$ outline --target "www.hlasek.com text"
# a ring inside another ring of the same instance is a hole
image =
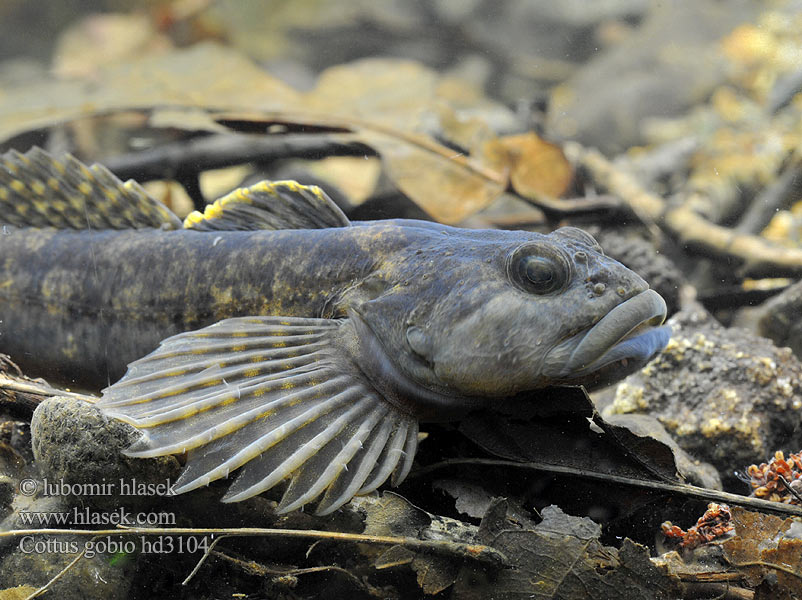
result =
[[[149,527],[175,526],[176,522],[175,514],[171,512],[131,512],[122,507],[109,511],[103,511],[93,510],[88,507],[75,507],[71,510],[61,511],[31,511],[21,510],[18,514],[18,521],[24,526],[54,527],[110,526]]]

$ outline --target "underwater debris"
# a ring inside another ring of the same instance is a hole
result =
[[[705,513],[698,519],[697,523],[686,531],[668,521],[662,523],[661,528],[668,541],[678,541],[678,546],[685,550],[691,550],[725,536],[734,531],[734,527],[731,521],[732,517],[729,507],[723,504],[710,503]]]
[[[800,500],[802,493],[802,451],[790,454],[786,460],[783,452],[778,450],[769,462],[758,465],[752,464],[747,469],[747,473],[752,490],[751,495],[762,499],[790,504],[802,504]]]

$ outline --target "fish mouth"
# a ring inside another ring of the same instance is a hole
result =
[[[661,326],[666,317],[666,304],[662,297],[654,290],[647,290],[628,299],[615,307],[593,326],[563,341],[549,352],[545,359],[543,374],[559,383],[582,384],[597,387],[639,370],[666,346],[671,334],[670,326]]]

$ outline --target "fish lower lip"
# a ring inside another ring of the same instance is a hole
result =
[[[638,364],[644,364],[667,344],[670,334],[670,327],[660,327],[666,316],[666,305],[661,296],[652,290],[646,290],[615,307],[591,328],[565,341],[549,353],[546,362],[546,368],[553,377],[574,379],[591,373],[618,360],[631,360]]]

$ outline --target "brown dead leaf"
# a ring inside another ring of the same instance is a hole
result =
[[[393,546],[381,553],[374,563],[374,567],[379,570],[412,564],[415,557],[415,552],[402,546]]]
[[[12,588],[8,588],[0,590],[0,600],[23,600],[31,596],[38,589],[31,586],[23,585]]]
[[[271,110],[297,106],[300,94],[268,75],[260,68],[238,53],[213,43],[204,43],[161,56],[148,56],[101,70],[98,80],[91,82],[81,80],[40,82],[30,86],[0,90],[0,140],[5,140],[17,134],[96,114],[139,108],[146,109],[168,105],[224,109],[239,109],[245,107],[256,110]]]
[[[573,178],[573,170],[559,146],[542,139],[533,132],[523,134],[507,136],[487,142],[486,151],[491,160],[499,170],[508,169],[511,185],[521,196],[531,199],[537,199],[543,196],[557,198],[565,193]]]
[[[423,136],[407,136],[408,143],[399,143],[394,135],[373,131],[366,131],[359,137],[378,151],[383,159],[388,175],[403,193],[413,200],[436,220],[450,224],[456,223],[487,206],[502,193],[506,184],[501,175],[475,164],[461,153],[436,145]]]
[[[802,593],[802,539],[795,538],[793,539],[782,539],[778,541],[776,548],[771,548],[767,549],[762,552],[763,559],[770,564],[782,566],[783,570],[776,570],[777,580],[780,585],[790,590],[794,590],[797,594]]]
[[[173,46],[168,37],[157,32],[149,18],[142,14],[98,14],[90,16],[67,28],[57,41],[53,61],[53,70],[56,75],[63,78],[84,77],[93,77],[97,75],[100,68],[122,61],[150,54],[159,54],[167,51]]]
[[[664,599],[680,597],[679,583],[676,578],[663,572],[651,563],[647,548],[625,539],[620,550],[602,545],[599,539],[601,527],[589,519],[567,515],[557,507],[549,506],[542,511],[543,521],[534,527],[523,527],[506,519],[506,500],[498,499],[491,505],[481,523],[479,540],[500,550],[512,560],[512,567],[499,572],[494,582],[477,585],[466,569],[461,573],[454,590],[456,596],[470,600],[491,597],[499,600],[521,598],[572,600],[588,599],[643,600]]]
[[[331,67],[322,72],[314,89],[305,96],[306,107],[312,111],[374,120],[385,127],[411,131],[425,131],[427,127],[424,120],[436,90],[437,76],[435,72],[414,61],[382,59],[363,59],[351,63]]]
[[[389,175],[400,190],[438,221],[456,223],[491,203],[506,188],[506,176],[475,153],[468,157],[463,152],[452,150],[434,142],[430,135],[441,134],[456,145],[470,150],[480,148],[495,136],[476,119],[463,120],[440,93],[439,80],[435,72],[414,61],[387,59],[366,59],[329,68],[321,74],[318,84],[306,97],[307,106],[315,111],[348,117],[357,128],[357,138],[376,149],[381,156]]]
[[[386,535],[403,536],[421,539],[434,539],[473,542],[476,534],[476,528],[452,519],[433,515],[416,507],[399,495],[386,491],[379,499],[364,497],[358,498],[359,506],[366,514],[364,533],[368,535]],[[455,581],[461,567],[461,561],[449,557],[426,553],[422,553],[400,546],[393,546],[387,550],[366,546],[362,546],[362,553],[374,559],[374,567],[378,569],[399,568],[412,568],[420,588],[427,594],[436,594],[450,587]]]
[[[725,557],[730,564],[744,574],[751,585],[757,586],[770,574],[777,577],[789,589],[802,593],[802,539],[795,536],[784,537],[792,527],[799,527],[792,519],[783,519],[775,516],[735,507],[731,508],[733,524],[735,528],[735,536],[721,544]]]
[[[151,56],[103,69],[94,81],[56,81],[8,91],[0,91],[0,140],[25,132],[96,115],[136,109],[158,113],[167,107],[170,126],[181,129],[182,110],[188,109],[186,131],[220,131],[220,125],[241,133],[301,132],[338,132],[349,140],[370,145],[381,157],[387,173],[401,191],[437,220],[455,224],[491,203],[507,186],[507,174],[489,162],[483,152],[468,148],[456,150],[434,141],[433,134],[447,138],[453,134],[452,145],[462,148],[461,143],[483,148],[494,136],[475,115],[464,118],[456,113],[447,99],[438,95],[439,74],[413,61],[370,59],[330,68],[322,74],[315,89],[306,94],[296,92],[232,50],[210,43],[205,43],[159,57]],[[526,162],[517,157],[519,177],[527,181]],[[207,120],[198,112],[199,107],[211,115]],[[516,150],[515,157],[527,155]]]
[[[381,165],[379,160],[374,157],[330,157],[317,161],[308,161],[305,166],[311,173],[341,190],[347,197],[352,206],[356,206],[364,202],[374,192],[381,173]]]
[[[420,588],[428,595],[434,595],[448,588],[454,583],[459,568],[452,560],[442,557],[427,555],[421,556],[410,550],[401,546],[393,546],[381,554],[374,564],[375,569],[385,569],[409,565],[416,574],[416,579]]]

